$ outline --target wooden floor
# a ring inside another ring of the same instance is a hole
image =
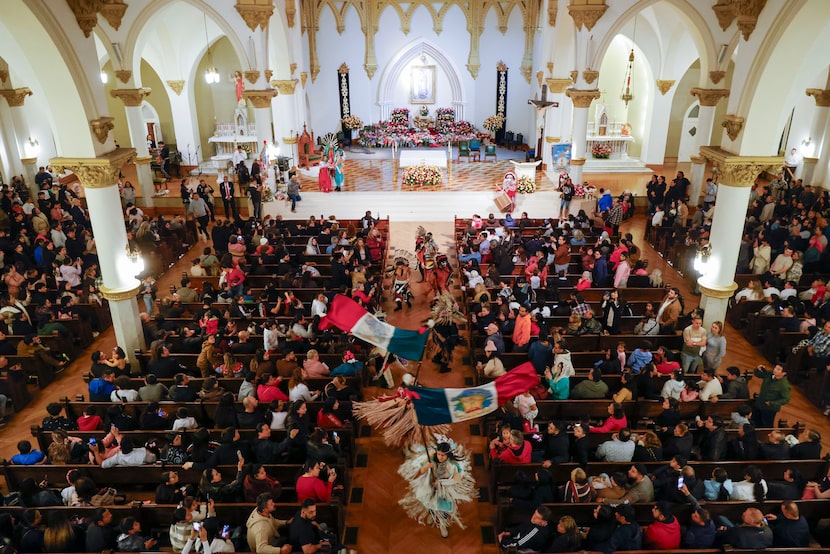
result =
[[[474,502],[462,508],[466,530],[452,528],[448,539],[442,539],[436,529],[419,526],[407,518],[396,502],[403,496],[406,485],[396,472],[403,458],[400,452],[387,448],[378,434],[372,431],[371,436],[358,439],[359,451],[366,466],[353,469],[352,494],[362,492],[362,501],[350,503],[347,508],[347,535],[351,540],[348,545],[360,552],[370,553],[427,551],[435,554],[454,552],[495,552],[493,523],[495,514],[492,504],[485,501]],[[32,404],[17,415],[0,434],[0,456],[7,458],[16,453],[15,442],[29,436],[29,426],[39,424],[45,413],[45,405],[62,397],[88,393],[81,374],[89,369],[91,352],[98,350],[109,351],[115,344],[114,333],[110,330],[99,336],[90,348],[44,391],[36,392]],[[667,282],[680,288],[687,300],[687,309],[697,305],[697,299],[683,280],[643,240],[644,217],[640,216],[623,224],[621,231],[632,233],[636,244],[642,247],[650,268],[661,268]],[[826,418],[795,389],[791,403],[782,410],[781,416],[792,424],[799,421],[819,431],[825,439],[823,451],[828,452],[830,425]],[[752,368],[764,361],[755,348],[747,343],[740,334],[726,325],[727,355],[722,366],[737,365],[743,369]],[[457,351],[452,373],[440,374],[432,363],[423,363],[420,378],[422,385],[437,387],[464,387],[464,377],[470,376],[472,369],[459,363],[464,352]],[[387,293],[385,305],[390,323],[405,328],[416,328],[428,314],[428,304],[420,285],[415,285],[416,297],[412,309],[393,313]],[[393,222],[390,229],[391,253],[396,247],[411,250],[414,242],[416,224]],[[471,434],[471,424],[454,425],[451,436],[475,454],[485,453],[486,438]],[[440,241],[443,250],[453,253],[453,222],[423,223]],[[159,281],[159,291],[165,291],[188,268],[190,256],[186,256]],[[616,193],[630,186],[618,175],[592,176],[592,182],[600,186],[606,180]],[[476,480],[482,487],[487,485],[485,469],[479,464],[474,469]],[[366,395],[383,394],[386,390],[369,388]],[[662,173],[673,176],[673,167],[664,167]],[[757,379],[750,383],[751,390],[757,390]],[[194,252],[204,247],[205,243],[194,245]]]

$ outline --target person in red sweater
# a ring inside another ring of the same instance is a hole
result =
[[[328,468],[325,463],[307,461],[304,467],[304,474],[298,478],[295,486],[297,497],[297,501],[301,503],[305,500],[310,498],[319,503],[330,503],[334,485],[337,475],[334,468]],[[320,478],[322,468],[327,468],[328,476],[325,482]]]
[[[655,550],[672,550],[680,548],[681,538],[681,529],[678,520],[673,516],[671,503],[666,501],[658,501],[652,509],[652,514],[655,521],[647,527],[644,534],[643,543],[644,548]]]
[[[490,456],[492,460],[498,460],[508,464],[523,464],[531,462],[531,454],[532,448],[529,441],[525,440],[521,431],[517,430],[512,430],[510,436],[510,446],[500,451],[497,447],[497,440],[493,439],[490,444]]]
[[[616,402],[611,402],[608,407],[609,418],[607,418],[603,425],[596,427],[592,426],[588,429],[592,433],[612,433],[628,427],[627,419],[621,404]]]
[[[337,412],[339,408],[339,400],[335,397],[329,397],[325,402],[321,410],[318,411],[317,418],[317,426],[326,429],[338,428],[344,426],[344,422],[338,417]]]
[[[259,402],[264,403],[269,403],[275,400],[280,401],[288,401],[288,395],[278,386],[282,379],[281,377],[270,374],[265,374],[260,379],[260,384],[258,385],[256,394]]]
[[[78,431],[95,431],[103,429],[103,423],[101,417],[96,414],[96,408],[90,406],[85,409],[84,414],[77,419]]]

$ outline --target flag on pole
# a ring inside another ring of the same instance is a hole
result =
[[[423,332],[400,329],[379,320],[359,304],[353,300],[343,295],[336,295],[332,301],[325,316],[321,318],[319,328],[323,330],[331,327],[335,327],[352,334],[358,338],[409,360],[421,360],[429,332]]]
[[[531,363],[526,362],[509,371],[504,375],[487,384],[475,387],[438,389],[419,387],[411,387],[412,401],[420,425],[430,426],[464,421],[479,418],[496,410],[500,405],[529,390],[539,383],[539,377]]]

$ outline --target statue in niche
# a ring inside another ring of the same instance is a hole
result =
[[[245,87],[243,77],[240,71],[234,71],[235,83],[235,89],[237,102],[238,106],[243,107],[245,106],[245,102],[243,98],[243,94]]]

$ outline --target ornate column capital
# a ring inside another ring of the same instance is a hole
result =
[[[137,286],[121,290],[117,289],[111,289],[102,285],[99,289],[103,297],[109,301],[121,301],[134,299],[142,285],[140,282]]]
[[[691,155],[690,158],[690,162],[693,164],[705,164],[707,159],[702,156],[698,155]]]
[[[719,25],[724,32],[727,29],[735,19],[736,15],[730,0],[719,0],[712,8],[718,20]]]
[[[282,95],[293,95],[295,91],[296,87],[300,80],[297,79],[291,79],[287,80],[271,80],[270,82],[271,86],[277,89],[278,93]]]
[[[608,7],[603,0],[576,0],[572,0],[568,6],[569,13],[573,19],[576,26],[577,30],[581,30],[583,26],[589,31],[593,28],[596,23],[604,14],[607,11]]]
[[[145,98],[151,93],[151,89],[146,87],[141,88],[131,89],[114,89],[110,91],[110,95],[114,98],[121,100],[126,107],[136,107],[141,106]]]
[[[124,84],[125,84],[131,79],[132,75],[132,70],[121,70],[117,70],[114,72],[117,78]]]
[[[772,170],[777,171],[783,164],[783,156],[738,156],[719,147],[701,146],[700,155],[713,165],[715,173],[721,176],[724,184],[736,187],[749,187],[753,185],[760,173]]]
[[[293,28],[295,24],[296,7],[294,1],[295,0],[286,0],[285,5],[285,9],[286,21],[289,28]]]
[[[52,158],[49,163],[55,168],[61,171],[69,170],[76,174],[84,188],[104,188],[116,186],[122,166],[135,160],[135,148],[117,148],[97,158]]]
[[[671,88],[675,84],[675,80],[665,80],[657,79],[656,84],[658,89],[661,93],[661,95],[665,95]]]
[[[713,84],[718,84],[725,76],[727,72],[720,70],[714,70],[709,72],[709,77]]]
[[[601,94],[598,89],[584,90],[569,88],[565,91],[565,95],[572,99],[575,108],[589,108],[593,100],[600,98]]]
[[[270,107],[272,98],[278,95],[277,91],[270,89],[260,90],[244,91],[243,96],[245,99],[250,100],[255,108],[266,108]]]
[[[269,21],[274,11],[274,5],[273,0],[238,0],[235,6],[235,8],[250,29],[254,32],[259,26],[264,30],[268,28]]]
[[[742,129],[745,122],[745,118],[732,114],[725,115],[721,125],[725,129],[731,141],[735,141]]]
[[[256,70],[247,70],[242,72],[246,80],[252,84],[256,84],[256,83],[260,76],[260,71]]]
[[[721,98],[725,98],[729,96],[730,92],[728,89],[707,89],[695,87],[690,90],[690,95],[697,97],[701,105],[709,107],[716,106],[718,102]]]
[[[77,22],[85,37],[89,38],[94,28],[97,24],[97,14],[103,4],[103,0],[66,0],[75,17]]]
[[[0,89],[0,94],[7,100],[9,107],[20,107],[24,105],[25,99],[28,96],[32,95],[33,93],[27,86],[15,89]]]
[[[572,79],[568,78],[547,78],[546,82],[549,91],[556,94],[560,94],[564,93],[567,88],[573,83]]]
[[[118,30],[121,24],[124,15],[128,7],[122,0],[103,0],[103,3],[100,7],[100,13],[113,29]]]
[[[185,84],[185,80],[167,80],[166,83],[176,94],[177,96],[180,95],[182,91]]]
[[[808,88],[805,92],[807,96],[813,96],[817,107],[830,107],[830,89],[826,89]]]
[[[711,284],[705,285],[698,280],[698,284],[700,289],[700,292],[710,298],[715,298],[724,299],[731,298],[735,291],[738,287],[737,283],[734,282],[729,285],[723,286],[716,286]]]
[[[587,84],[591,84],[597,79],[599,75],[599,71],[595,70],[591,70],[585,69],[582,74]]]
[[[586,160],[585,158],[572,158],[570,162],[571,164],[572,165],[581,166],[585,164]]]
[[[101,117],[90,121],[90,126],[98,141],[103,145],[106,141],[109,133],[114,127],[114,123],[113,125],[114,118],[110,117]]]

